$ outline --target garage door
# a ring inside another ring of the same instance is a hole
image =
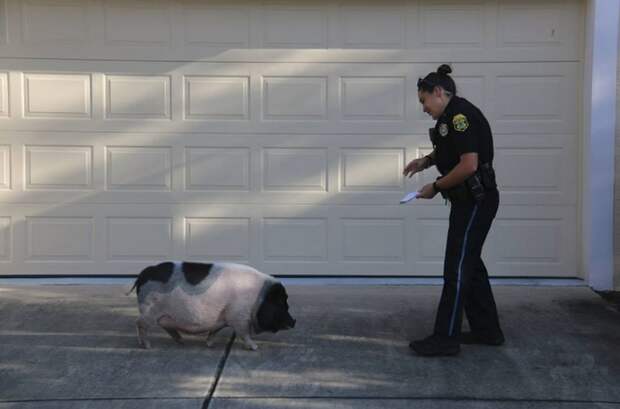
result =
[[[502,205],[485,251],[491,274],[509,276],[578,276],[578,141],[581,130],[581,97],[584,5],[577,1],[327,1],[247,2],[59,0],[0,1],[0,274],[132,274],[151,262],[168,259],[223,260],[247,263],[274,274],[383,275],[441,275],[449,208],[438,198],[430,202],[397,205],[402,195],[435,178],[434,171],[405,181],[401,175],[407,161],[431,151],[426,131],[433,124],[417,103],[416,79],[445,62],[452,64],[459,92],[484,110],[495,133],[497,171],[502,191]]]

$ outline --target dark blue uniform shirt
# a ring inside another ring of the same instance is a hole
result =
[[[457,96],[453,96],[435,126],[436,136],[434,141],[435,161],[437,168],[442,175],[449,173],[459,162],[462,154],[474,152],[478,154],[479,164],[492,163],[494,153],[492,135],[489,123],[479,109],[467,100]]]

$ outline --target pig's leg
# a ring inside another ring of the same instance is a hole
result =
[[[137,333],[138,341],[139,344],[142,348],[149,349],[151,345],[147,338],[147,334],[148,326],[146,322],[143,317],[140,317],[136,322]]]
[[[182,338],[180,334],[177,330],[168,328],[162,327],[171,337],[174,341],[181,345],[183,345],[183,342]]]
[[[244,344],[247,349],[254,351],[256,351],[258,348],[257,344],[252,340],[249,333],[244,333],[246,334],[240,334],[241,337]]]
[[[211,330],[205,333],[205,337],[206,345],[209,348],[213,347],[214,343],[213,336],[227,325],[224,324]]]
[[[182,338],[180,334],[177,330],[178,327],[175,321],[168,315],[164,315],[159,318],[157,322],[171,337],[174,341],[180,344],[183,344]]]
[[[233,325],[236,335],[240,336],[246,348],[254,351],[258,349],[257,344],[251,339],[250,334],[250,329],[247,323],[245,325],[241,325],[237,324]]]

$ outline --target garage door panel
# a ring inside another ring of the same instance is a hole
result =
[[[194,75],[184,75],[184,120],[249,120],[250,94],[250,76],[242,76]]]
[[[400,49],[407,48],[406,42],[407,18],[411,9],[399,2],[401,6],[394,2],[386,7],[381,7],[343,2],[339,8],[337,17],[340,48],[355,48],[373,49],[377,48]],[[372,28],[367,31],[362,27]]]
[[[385,218],[344,218],[340,220],[342,240],[342,261],[346,263],[382,262],[397,263],[404,263],[405,257],[405,222],[404,218],[383,217]]]
[[[185,146],[185,189],[192,191],[250,191],[250,164],[251,160],[250,149],[246,147],[215,147]]]
[[[103,29],[103,37],[106,44],[113,47],[142,47],[146,46],[165,47],[172,45],[172,11],[171,2],[166,0],[144,1],[139,0],[129,3],[116,0],[103,0],[103,13],[102,17]]]
[[[143,206],[126,204],[112,207],[102,205],[49,207],[45,206],[2,206],[0,240],[3,259],[8,264],[0,264],[1,274],[89,274],[132,273],[146,264],[165,259],[228,260],[243,262],[282,274],[336,274],[441,275],[449,208],[420,204],[405,206],[294,206],[241,206],[219,207],[200,205]],[[492,275],[521,276],[568,276],[576,274],[575,210],[559,207],[534,208],[523,206],[509,206],[501,208],[485,248],[487,266]],[[45,238],[46,236],[63,237],[63,246]],[[24,248],[19,244],[20,240],[29,244]]]
[[[183,259],[192,260],[235,260],[239,262],[249,262],[250,258],[251,241],[250,233],[251,223],[251,217],[206,217],[184,217],[184,230],[185,238]]]
[[[578,146],[577,135],[524,135],[517,134],[513,135],[498,135],[495,139],[495,166],[499,185],[502,192],[502,203],[523,205],[530,204],[557,205],[563,204],[577,206],[578,200],[578,189],[576,181],[578,177],[578,169],[574,165],[578,152]]]
[[[0,121],[0,128],[20,130],[47,130],[176,132],[347,133],[426,133],[433,122],[422,110],[417,100],[416,81],[425,71],[419,66],[381,64],[366,64],[361,68],[354,65],[328,64],[253,64],[250,69],[238,70],[222,75],[224,68],[208,64],[178,67],[163,63],[151,64],[148,73],[137,64],[106,63],[97,68],[124,74],[100,74],[96,71],[63,73],[78,67],[93,71],[95,64],[58,62],[54,71],[32,73],[48,63],[19,63],[13,60],[12,65],[28,65],[21,81],[16,70],[8,82],[20,81],[10,107],[11,115],[6,121]],[[488,116],[495,134],[560,133],[574,133],[578,126],[578,106],[577,89],[578,65],[573,63],[491,64],[482,65],[477,63],[456,66],[458,86],[464,96],[479,104]],[[162,75],[167,70],[176,70],[172,75]]]
[[[282,274],[319,274],[330,270],[334,257],[332,250],[334,237],[333,220],[332,212],[328,206],[301,205],[277,206],[265,204],[253,207],[252,232],[254,241],[251,242],[252,265],[269,273]]]
[[[143,135],[139,134],[49,133],[45,134],[10,132],[5,145],[0,145],[0,167],[2,171],[0,197],[4,202],[93,203],[164,203],[187,202],[232,203],[371,204],[394,204],[405,194],[435,180],[439,174],[434,167],[409,179],[401,177],[405,164],[432,151],[426,135],[213,135],[195,134],[179,139],[176,134]],[[577,205],[577,192],[574,181],[578,172],[571,164],[577,154],[576,135],[497,135],[495,139],[496,153],[495,165],[504,204],[568,204]],[[134,141],[135,145],[121,145],[123,141]],[[441,199],[437,198],[430,203],[441,204]]]
[[[500,276],[574,276],[578,274],[576,245],[576,211],[571,208],[552,206],[541,207],[519,206],[501,206],[485,244],[483,258],[490,274]],[[415,273],[421,275],[435,274],[442,271],[446,236],[448,228],[447,210],[443,212],[435,210],[431,207],[416,209],[415,235],[413,239],[411,248],[415,253]]]
[[[72,45],[83,43],[90,37],[88,16],[89,12],[89,4],[79,1],[64,1],[60,2],[45,0],[41,1],[33,0],[19,2],[22,16],[21,22],[22,28],[22,38],[24,43],[39,46],[46,44],[59,44]]]
[[[195,48],[199,52],[207,48],[249,48],[251,39],[250,22],[251,9],[247,7],[241,7],[233,2],[223,2],[219,4],[210,4],[198,1],[186,1],[182,10],[183,26],[181,30],[184,46],[188,50]]]
[[[262,120],[288,120],[292,119],[301,120],[327,120],[327,77],[307,77],[309,76],[288,77],[262,76],[262,99],[261,104],[263,108],[262,115]]]
[[[170,119],[170,97],[170,77],[153,75],[133,75],[129,76],[113,75],[106,75],[104,79],[105,83],[105,119]]]
[[[328,10],[324,4],[313,5],[310,1],[298,5],[294,1],[287,4],[265,4],[261,10],[261,17],[259,47],[266,48],[292,48],[296,49],[313,48],[327,48],[328,40],[327,36]]]
[[[341,77],[341,103],[342,119],[347,121],[362,120],[366,121],[379,120],[404,120],[406,99],[405,95],[405,83],[406,79],[402,77],[383,78],[379,77]]]
[[[0,72],[0,119],[2,119],[9,116],[9,103],[8,72]]]
[[[94,247],[94,217],[80,217],[76,216],[68,217],[27,216],[25,220],[26,242],[26,262],[33,261],[93,261]]]
[[[412,270],[416,271],[416,275],[433,276],[443,274],[443,259],[445,252],[445,244],[448,230],[449,206],[445,206],[443,200],[436,198],[435,200],[442,205],[440,206],[427,205],[425,201],[403,206],[410,214],[410,226],[411,232],[409,238],[410,246],[408,249],[412,262]]]
[[[376,148],[348,148],[340,150],[340,168],[339,177],[340,181],[339,188],[340,191],[362,191],[366,192],[389,191],[395,191],[402,192],[404,185],[404,180],[402,176],[404,165],[404,149]]]
[[[368,60],[358,49],[391,49],[399,52],[384,55],[391,61],[436,61],[448,51],[452,61],[512,59],[577,59],[581,57],[582,5],[576,1],[565,2],[553,1],[475,1],[444,3],[420,1],[411,2],[391,1],[380,4],[344,1],[319,1],[257,4],[249,1],[210,3],[195,1],[170,1],[138,2],[103,1],[93,2],[69,1],[63,2],[39,1],[12,2],[4,14],[0,13],[0,33],[6,32],[8,18],[15,23],[14,36],[0,48],[0,54],[19,57],[184,60],[209,59],[236,61],[249,50],[255,51],[255,58],[271,61],[281,59],[289,49],[315,49],[322,51],[297,57],[306,60]],[[350,50],[354,53],[343,54],[329,49]],[[91,46],[94,42],[100,45],[95,51]],[[266,55],[261,48],[274,50]],[[0,34],[0,41],[8,36]],[[288,49],[278,53],[277,48]]]
[[[263,181],[262,190],[269,191],[302,191],[325,192],[328,190],[327,181],[327,148],[298,148],[294,149],[284,148],[266,148],[263,150],[262,163],[262,167]]]
[[[110,261],[133,259],[143,260],[156,259],[169,259],[173,257],[172,217],[107,217],[106,222],[106,259]]]
[[[263,218],[262,225],[263,236],[262,245],[264,261],[286,261],[309,262],[326,262],[328,253],[327,240],[328,228],[327,218],[294,217],[288,218],[276,217]]]
[[[68,190],[88,190],[93,188],[93,146],[88,146],[28,145],[24,147],[25,159],[25,190],[55,190],[59,189]]]
[[[13,226],[13,218],[9,216],[0,217],[0,262],[10,262],[12,258],[12,251],[13,245],[12,240],[13,236],[12,232]]]
[[[24,99],[23,112],[25,118],[51,118],[68,120],[73,119],[89,119],[91,115],[91,74],[59,74],[49,73],[43,74],[23,73],[23,95]]]
[[[485,113],[488,107],[487,99],[489,94],[487,82],[489,77],[481,76],[469,76],[453,75],[453,78],[457,85],[457,94],[465,98],[484,111]]]
[[[579,120],[578,110],[581,105],[578,96],[579,72],[577,64],[567,64],[558,65],[538,64],[513,64],[503,67],[501,72],[496,71],[495,76],[491,103],[492,107],[490,114],[494,131],[498,133],[574,133],[579,125]]]
[[[497,48],[496,50],[463,48],[435,48],[388,51],[374,50],[370,55],[367,50],[357,49],[320,50],[310,49],[306,52],[295,56],[295,62],[312,63],[382,63],[386,62],[401,63],[423,63],[427,61],[449,61],[453,63],[465,63],[473,61],[489,63],[518,61],[523,62],[532,61],[543,61],[560,62],[568,60],[577,62],[581,57],[573,44],[569,44],[566,51],[557,47],[525,47],[510,49]],[[144,47],[133,52],[130,47],[109,52],[106,61],[139,59],[156,62],[163,61],[181,61],[188,62],[199,60],[220,63],[233,63],[237,61],[269,62],[290,60],[291,56],[291,49],[268,49],[224,48],[220,47],[204,50],[200,47],[184,47],[188,52],[180,54],[180,49],[169,47],[158,51],[154,48]],[[48,48],[32,52],[26,52],[21,48],[14,47],[10,49],[0,46],[3,50],[0,54],[0,58],[36,58],[65,59],[78,58],[83,60],[101,58],[101,55],[93,55],[90,47],[82,49],[52,51]],[[171,48],[177,52],[168,58],[161,57]],[[200,51],[191,52],[192,48]]]
[[[172,147],[132,146],[106,146],[106,190],[130,190],[135,191],[146,190],[171,191]]]
[[[0,191],[6,190],[10,190],[13,184],[12,179],[12,154],[10,145],[0,145]]]
[[[7,42],[8,32],[8,17],[7,0],[0,0],[0,46],[6,46]]]
[[[420,26],[419,31],[422,37],[422,43],[423,47],[472,48],[482,48],[484,44],[484,12],[485,6],[484,2],[455,2],[442,4],[430,2],[424,3],[420,6]]]
[[[331,265],[338,265],[339,274],[346,275],[392,275],[411,268],[412,266],[408,249],[408,240],[411,233],[411,215],[403,208],[394,205],[389,207],[381,206],[337,206],[329,209],[329,240],[328,255]],[[317,271],[313,274],[333,274],[327,265],[327,271],[323,272],[324,267],[317,265],[314,269],[309,265],[296,267],[292,266],[281,266],[289,269],[295,274],[302,274],[306,271]],[[272,263],[264,263],[269,268],[278,268]]]
[[[443,271],[443,267],[445,252],[445,243],[449,222],[447,217],[437,212],[435,216],[419,217],[416,221],[416,229],[418,240],[415,250],[417,263],[420,273],[425,275],[429,274],[432,275]]]
[[[498,31],[497,36],[499,48],[517,48],[534,47],[538,48],[553,47],[567,51],[572,48],[579,50],[582,44],[581,29],[582,19],[580,17],[581,5],[558,1],[548,2],[542,2],[531,0],[519,2],[504,0],[499,2],[497,22]],[[571,28],[579,28],[572,31]]]
[[[506,98],[498,98],[498,104],[496,108],[496,117],[498,122],[507,121],[561,121],[562,110],[560,105],[552,102],[560,100],[562,86],[562,77],[554,75],[544,76],[501,76],[496,79],[497,92]],[[530,97],[537,94],[537,98]]]
[[[4,204],[0,210],[0,251],[1,255],[0,266],[3,275],[22,274],[26,271],[30,274],[54,274],[67,274],[88,271],[100,260],[97,256],[99,243],[97,223],[98,215],[74,207],[73,211],[55,211],[46,206],[21,204],[14,206]]]
[[[499,185],[504,197],[508,198],[512,204],[539,203],[571,203],[576,205],[577,195],[577,187],[572,182],[575,171],[570,166],[572,155],[570,150],[561,148],[521,148],[515,149],[505,148],[496,148],[497,176]]]
[[[503,275],[520,276],[574,276],[578,274],[577,260],[576,225],[575,221],[577,216],[575,208],[559,208],[551,207],[545,208],[505,207],[500,210],[492,231],[489,235],[486,253],[488,258]]]

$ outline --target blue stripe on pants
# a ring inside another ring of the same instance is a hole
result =
[[[459,301],[460,289],[462,270],[462,266],[465,254],[467,243],[468,235],[472,224],[478,209],[478,205],[475,205],[470,219],[466,229],[458,268],[457,281],[457,288],[456,297],[454,303],[452,315],[450,323],[449,332],[449,336],[453,336],[454,323],[456,316],[457,308]]]

